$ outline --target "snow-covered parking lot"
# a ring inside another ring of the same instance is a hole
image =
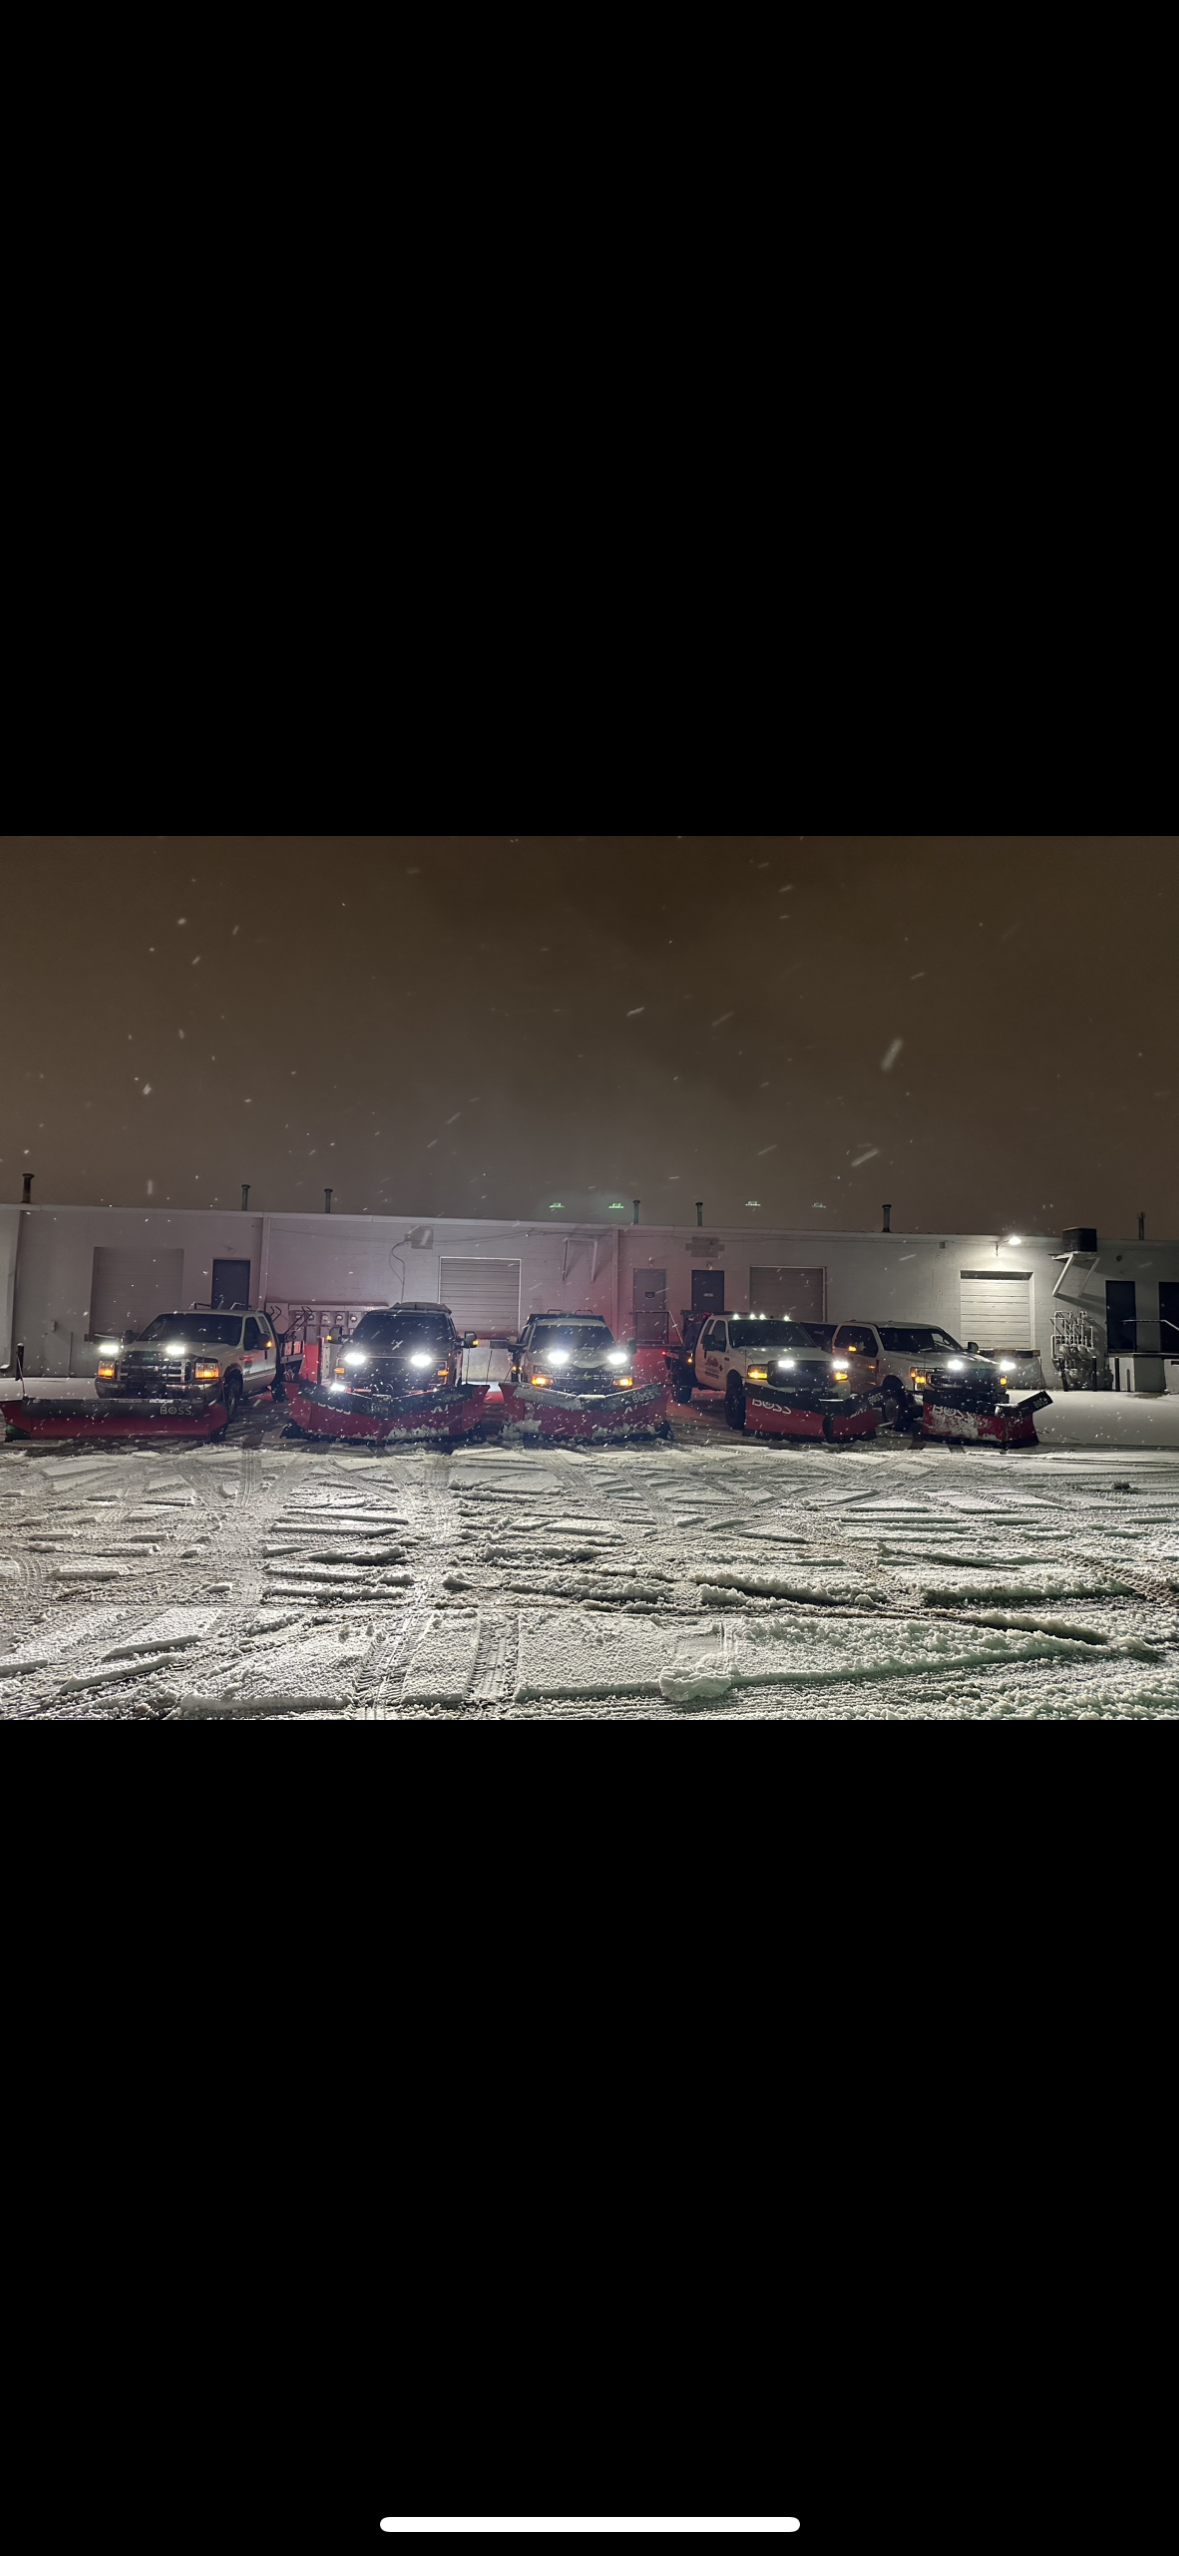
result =
[[[0,1447],[0,1717],[93,1720],[215,1715],[332,1718],[1173,1718],[1179,1715],[1179,1449],[949,1450],[882,1438],[873,1445],[787,1447],[735,1438],[697,1408],[677,1414],[672,1445],[569,1451],[487,1445],[458,1451],[327,1449],[283,1437],[283,1411],[250,1414],[220,1446],[171,1440],[150,1451],[79,1442]]]

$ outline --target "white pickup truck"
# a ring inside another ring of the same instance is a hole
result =
[[[684,1351],[667,1353],[675,1400],[690,1400],[693,1387],[724,1396],[726,1416],[734,1430],[745,1426],[745,1381],[765,1382],[796,1391],[807,1407],[834,1413],[852,1400],[848,1361],[827,1351],[816,1342],[805,1325],[785,1317],[725,1314],[712,1317],[701,1327],[691,1358]]]

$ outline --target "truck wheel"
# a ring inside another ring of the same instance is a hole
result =
[[[908,1398],[896,1378],[888,1378],[883,1386],[881,1414],[883,1425],[898,1429],[904,1425],[908,1414]]]
[[[677,1404],[685,1405],[691,1403],[693,1392],[693,1377],[689,1374],[683,1373],[676,1376],[673,1385],[673,1398]]]
[[[227,1427],[234,1419],[242,1401],[242,1383],[239,1375],[231,1373],[224,1381],[221,1397],[227,1416]]]
[[[745,1425],[745,1390],[740,1378],[732,1374],[728,1380],[725,1396],[725,1409],[728,1425],[735,1430],[743,1430]]]

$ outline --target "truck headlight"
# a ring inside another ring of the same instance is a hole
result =
[[[793,1357],[783,1357],[777,1361],[779,1370],[793,1370],[797,1364]]]
[[[104,1341],[99,1344],[99,1355],[105,1359],[116,1358],[121,1344],[117,1341]]]
[[[533,1374],[530,1380],[531,1384],[536,1387],[543,1387],[548,1385],[551,1380],[547,1375],[537,1374]]]
[[[768,1370],[764,1367],[754,1368],[750,1366],[747,1370],[747,1378],[752,1381],[768,1381]]]
[[[114,1380],[116,1376],[116,1364],[112,1361],[100,1363],[97,1368],[97,1378],[105,1380]]]
[[[358,1367],[368,1363],[368,1354],[358,1350],[349,1350],[344,1353],[344,1365],[350,1367]]]
[[[629,1375],[621,1375],[617,1380],[621,1387],[630,1387],[633,1383],[633,1376]]]
[[[623,1367],[626,1363],[626,1353],[617,1349],[607,1353],[607,1363],[614,1367]]]
[[[220,1368],[217,1362],[197,1363],[194,1368],[194,1380],[199,1381],[220,1381]]]
[[[846,1366],[833,1366],[831,1372],[834,1380],[846,1380],[848,1375],[848,1370]]]
[[[411,1354],[409,1361],[410,1366],[419,1371],[429,1366],[430,1360],[430,1353],[423,1351],[419,1351]]]

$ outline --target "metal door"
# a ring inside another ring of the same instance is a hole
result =
[[[214,1306],[246,1308],[250,1302],[251,1263],[249,1259],[215,1259],[213,1263],[211,1301]]]
[[[812,1319],[821,1320],[825,1313],[824,1292],[824,1268],[768,1267],[751,1267],[749,1275],[749,1311],[755,1313],[788,1317],[806,1322]]]
[[[691,1311],[699,1315],[724,1312],[725,1275],[722,1270],[693,1270],[691,1274]]]
[[[1110,1353],[1133,1352],[1136,1345],[1136,1286],[1133,1280],[1106,1280],[1106,1307],[1107,1345]]]
[[[666,1271],[652,1268],[635,1269],[632,1274],[633,1329],[636,1343],[665,1343],[667,1334],[666,1289]]]

